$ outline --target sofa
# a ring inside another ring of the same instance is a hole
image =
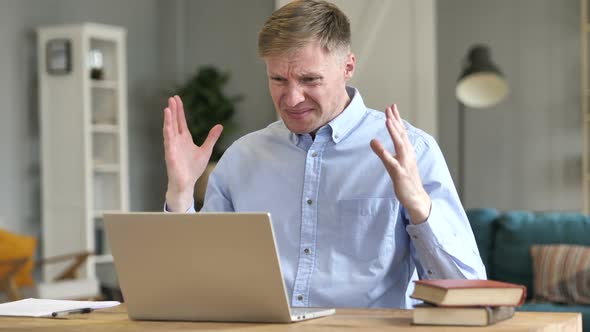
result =
[[[534,293],[534,277],[533,260],[531,256],[531,245],[567,244],[585,246],[590,246],[590,217],[579,213],[551,212],[534,213],[527,211],[517,211],[501,212],[497,210],[488,208],[470,209],[466,212],[476,239],[482,260],[486,268],[488,279],[503,281],[525,285],[527,289],[527,302],[516,310],[525,311],[581,312],[582,316],[583,330],[590,331],[590,305],[578,304],[553,303],[544,301],[539,301]],[[584,284],[590,283],[584,279]]]

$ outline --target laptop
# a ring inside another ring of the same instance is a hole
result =
[[[220,321],[225,322],[293,322],[335,314],[335,309],[319,308],[290,308],[278,257],[271,220],[270,213],[206,213],[188,214],[166,213],[106,213],[104,219],[106,233],[114,260],[117,275],[130,318],[138,320]]]

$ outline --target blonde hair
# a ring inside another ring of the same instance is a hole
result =
[[[258,35],[258,53],[260,57],[279,56],[291,53],[304,47],[310,42],[318,41],[323,49],[329,53],[335,52],[349,52],[351,41],[350,23],[346,15],[335,5],[325,1],[317,0],[298,0],[289,3],[274,12],[265,23]]]

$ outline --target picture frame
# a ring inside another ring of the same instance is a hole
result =
[[[49,75],[65,75],[71,72],[72,67],[71,46],[71,41],[68,39],[52,39],[47,42],[46,47],[46,69]]]

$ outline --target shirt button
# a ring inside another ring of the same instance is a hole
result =
[[[418,239],[418,236],[416,235],[411,236],[415,239]]]
[[[310,254],[310,249],[309,248],[305,248],[304,251],[305,254]]]
[[[308,199],[307,202],[308,205],[312,205],[313,201],[310,199]]]
[[[303,296],[302,295],[298,295],[297,298],[300,302],[301,301],[303,300]]]
[[[430,276],[431,274],[432,276],[433,272],[432,270],[428,270],[427,272]]]
[[[318,153],[314,151],[315,152],[312,152],[311,156],[313,157],[317,157]]]
[[[336,133],[334,136],[334,139],[338,139],[339,137],[338,133],[337,135]]]

